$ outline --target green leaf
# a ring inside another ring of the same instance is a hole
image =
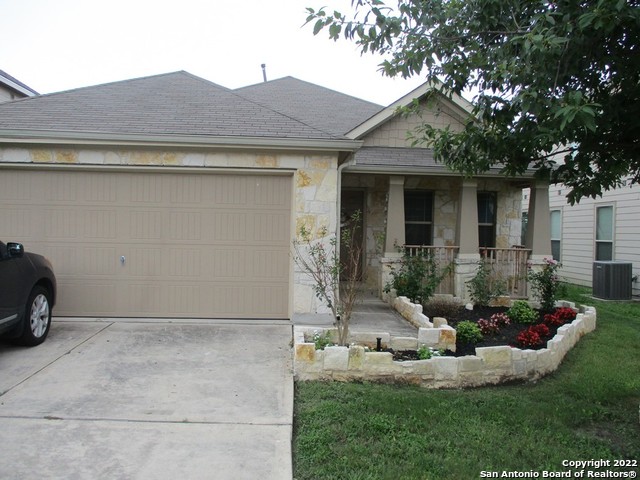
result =
[[[316,35],[323,29],[324,25],[324,21],[321,19],[320,19],[316,21],[313,31],[314,35]]]

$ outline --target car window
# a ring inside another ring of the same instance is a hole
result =
[[[4,260],[7,255],[7,249],[5,244],[1,242],[0,243],[0,260]]]

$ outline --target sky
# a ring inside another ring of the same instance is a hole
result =
[[[382,105],[388,105],[420,85],[424,79],[390,79],[379,72],[380,57],[369,54],[361,56],[354,44],[345,40],[333,42],[324,31],[314,37],[312,25],[303,26],[307,17],[306,7],[318,8],[324,6],[346,13],[352,10],[350,0],[143,0],[0,0],[0,69],[42,94],[117,81],[183,70],[228,88],[238,88],[264,81],[261,64],[265,63],[268,80],[291,76]]]

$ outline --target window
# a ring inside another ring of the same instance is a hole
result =
[[[595,260],[599,260],[604,261],[613,260],[613,222],[614,218],[613,206],[609,205],[609,206],[596,207],[596,242],[595,249],[596,251]]]
[[[433,192],[427,191],[415,191],[405,190],[404,197],[405,219],[405,245],[432,245],[433,201]]]
[[[479,247],[492,248],[495,248],[496,226],[496,194],[492,192],[479,192],[477,196],[479,231]]]
[[[526,243],[526,236],[528,221],[528,212],[522,212],[521,223],[521,245],[525,245]]]
[[[554,260],[560,262],[561,242],[561,210],[554,210],[550,212],[550,225],[551,247],[552,255]]]

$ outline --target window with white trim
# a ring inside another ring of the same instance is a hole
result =
[[[614,234],[614,209],[612,205],[605,206],[600,206],[596,207],[596,224],[595,247],[595,260],[602,261],[606,261],[613,260]]]

